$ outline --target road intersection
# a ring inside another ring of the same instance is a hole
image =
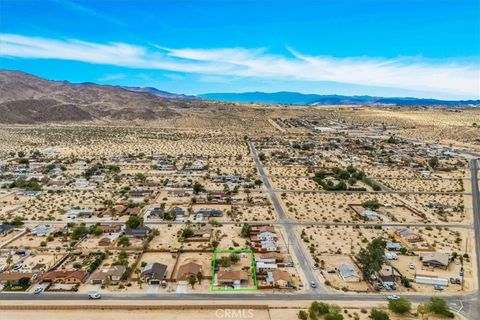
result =
[[[300,301],[318,300],[331,301],[356,301],[379,302],[386,301],[386,295],[382,293],[376,294],[356,294],[338,293],[327,290],[317,278],[312,261],[294,230],[296,225],[354,225],[367,226],[378,225],[382,226],[397,225],[411,225],[413,224],[383,223],[379,224],[361,223],[332,223],[300,222],[290,220],[286,214],[265,172],[264,167],[253,144],[249,142],[250,150],[265,190],[269,196],[277,215],[277,220],[271,224],[282,226],[285,230],[287,235],[289,248],[296,257],[298,265],[308,282],[313,281],[317,284],[317,288],[310,288],[304,293],[267,294],[237,293],[206,293],[202,294],[194,293],[185,294],[173,293],[164,294],[160,293],[150,294],[146,293],[128,294],[113,293],[109,294],[102,294],[102,300],[151,300],[174,301],[180,300],[191,301],[210,301],[214,300],[225,301],[231,300],[246,301],[285,301],[289,300]],[[475,243],[477,280],[480,279],[480,237],[477,236],[480,229],[480,197],[478,181],[479,160],[472,160],[470,165],[472,186],[471,190],[474,216]],[[480,312],[480,303],[477,289],[474,293],[462,295],[445,295],[437,292],[435,296],[443,297],[448,301],[452,309],[460,313],[468,319],[477,319]],[[23,300],[27,301],[86,300],[85,294],[75,293],[43,293],[39,295],[35,295],[28,293],[0,293],[0,300],[13,301]],[[405,294],[407,298],[413,302],[420,303],[426,302],[432,296],[425,294]],[[426,226],[472,228],[469,224],[442,224],[418,224],[418,226]],[[152,222],[151,224],[161,224],[165,222]],[[64,223],[60,222],[50,221],[47,223]],[[227,224],[240,222],[221,222]]]

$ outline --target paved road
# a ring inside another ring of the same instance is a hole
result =
[[[364,193],[369,194],[374,194],[378,193],[383,194],[410,194],[441,195],[457,194],[462,195],[468,195],[471,193],[456,191],[400,191],[394,190],[370,191],[356,191],[348,190],[328,191],[321,189],[290,189],[286,190],[280,189],[272,189],[274,192],[283,193],[283,192],[288,193],[356,193],[360,194]],[[191,188],[170,188],[161,191],[192,190]],[[108,192],[112,191],[112,189],[99,188],[95,188],[89,191],[101,191]],[[88,190],[76,189],[67,190],[69,193],[78,192],[80,193]],[[223,189],[209,189],[209,192],[223,192]],[[143,189],[152,191],[153,190],[157,190],[158,187],[147,187]],[[252,193],[259,192],[253,188]],[[264,176],[268,179],[267,175]]]
[[[206,301],[206,303],[213,300],[220,301],[266,301],[306,301],[310,300],[331,301],[348,301],[387,302],[386,294],[382,295],[378,294],[373,295],[363,294],[320,293],[310,292],[311,293],[291,294],[287,293],[283,294],[223,293],[188,294],[170,293],[159,293],[151,294],[147,293],[129,294],[107,294],[101,293],[103,300],[118,300],[122,301],[127,300],[145,301],[149,300],[160,301]],[[83,293],[42,293],[38,295],[30,293],[0,293],[0,300],[13,301],[84,301],[87,303],[87,294]],[[448,296],[444,296],[440,294],[435,295],[445,298],[453,310],[458,311],[468,319],[478,319],[478,310],[474,308],[474,303],[477,298],[477,295]],[[426,303],[431,296],[422,295],[407,295],[409,300],[416,303]]]
[[[467,192],[460,192],[454,191],[450,192],[436,191],[396,191],[392,190],[372,191],[356,191],[348,190],[328,191],[320,189],[305,189],[301,190],[293,189],[286,190],[278,189],[273,190],[279,193],[345,193],[360,194],[364,193],[369,194],[400,194],[413,195],[415,194],[422,195],[471,195]]]
[[[294,231],[293,225],[289,223],[284,223],[289,221],[287,216],[284,211],[277,196],[272,188],[269,180],[264,171],[263,166],[260,161],[256,150],[252,143],[248,142],[255,163],[260,176],[261,176],[266,191],[269,195],[278,217],[277,222],[284,224],[284,228],[287,234],[287,246],[289,250],[291,249],[296,256],[300,267],[303,271],[306,277],[308,282],[315,281],[318,287],[314,289],[312,287],[312,291],[320,293],[320,292],[327,293],[328,291],[318,280],[313,271],[313,267],[311,264],[310,259],[306,256],[305,251]]]
[[[451,180],[453,181],[464,180],[464,178],[441,177],[429,176],[425,177],[421,176],[417,177],[391,177],[369,176],[371,175],[367,176],[372,179],[396,180],[413,180],[411,181],[422,180],[420,181],[429,180],[435,181],[442,180]],[[276,174],[278,175],[267,175],[267,177],[272,178],[285,178],[296,179],[301,178],[310,179],[314,176],[312,175],[280,175]],[[265,166],[268,167],[270,166]]]
[[[480,288],[480,225],[480,197],[478,179],[478,161],[480,161],[476,159],[471,161],[471,172],[472,194],[472,200],[474,220],[475,240],[476,257],[477,273],[478,288]],[[477,295],[475,300],[472,304],[472,307],[475,311],[477,315],[480,315],[480,303],[477,290]]]
[[[191,293],[187,294],[171,293],[157,293],[153,294],[143,293],[130,293],[126,294],[118,293],[112,293],[108,294],[100,292],[103,300],[161,300],[165,301],[188,300],[204,300],[208,301],[215,300],[259,300],[263,301],[286,300],[298,301],[305,300],[330,300],[347,301],[351,300],[360,301],[386,301],[387,294],[358,294],[338,293],[334,294],[328,293],[314,293],[316,292],[293,294],[287,293],[283,294],[245,293]],[[55,300],[87,300],[87,293],[53,293],[45,292],[38,295],[31,293],[16,293],[0,293],[0,300],[44,300],[48,301]],[[476,298],[472,295],[460,295],[462,296],[434,294],[437,296],[442,297],[451,302],[456,302],[461,301],[467,303]],[[408,299],[414,302],[423,302],[428,300],[431,296],[412,294],[414,295],[408,295]]]
[[[404,226],[408,227],[412,226],[421,227],[431,227],[454,228],[471,229],[474,227],[470,224],[444,223],[417,223],[377,222],[324,222],[306,221],[278,220],[274,222],[268,221],[219,221],[220,224],[231,225],[240,225],[246,223],[253,225],[262,225],[269,224],[279,226],[291,225],[294,226],[328,226],[332,227],[337,226],[350,226],[373,227],[387,227]],[[105,219],[106,220],[96,220],[86,221],[78,220],[72,221],[78,223],[84,223],[88,225],[99,223],[116,225],[115,224],[123,225],[125,222]],[[26,222],[28,225],[47,224],[63,226],[69,222],[61,221],[39,220]],[[182,225],[185,223],[181,221],[146,220],[144,224],[151,225],[162,225],[177,224]],[[190,222],[193,224],[204,224],[208,222],[203,221],[201,222]]]

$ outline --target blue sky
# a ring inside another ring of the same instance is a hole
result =
[[[407,0],[295,1],[200,1],[54,1],[0,0],[0,68],[21,70],[51,79],[119,85],[150,86],[173,92],[192,94],[211,92],[272,91],[296,91],[308,93],[432,97],[448,99],[467,98],[480,98],[480,1]]]

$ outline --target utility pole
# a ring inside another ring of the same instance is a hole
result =
[[[462,278],[461,283],[462,281],[462,292],[464,289],[464,270],[463,265],[461,268],[460,275]]]
[[[289,237],[287,233],[287,253],[290,254],[289,247],[290,249],[289,241]]]

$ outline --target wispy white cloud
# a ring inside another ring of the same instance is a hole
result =
[[[74,11],[80,12],[81,13],[104,21],[112,24],[120,26],[124,26],[125,24],[120,20],[112,16],[104,14],[72,1],[64,0],[57,0],[56,2]]]
[[[198,74],[204,76],[241,77],[290,81],[304,81],[317,82],[326,81],[350,84],[386,87],[447,93],[475,97],[479,97],[480,79],[479,56],[469,62],[461,61],[431,61],[417,57],[404,57],[393,59],[362,57],[340,58],[336,57],[307,55],[291,49],[289,56],[271,54],[264,48],[256,49],[234,48],[208,49],[175,49],[158,46],[146,47],[121,43],[111,43],[101,44],[72,39],[48,39],[9,34],[0,34],[0,56],[6,57],[73,60],[97,64],[106,64],[130,68],[151,69]]]

